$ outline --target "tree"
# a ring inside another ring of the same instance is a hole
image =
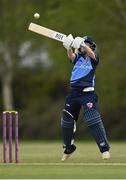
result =
[[[28,40],[27,40],[29,36],[27,32],[27,29],[29,21],[33,15],[34,13],[34,9],[40,9],[39,7],[41,1],[38,1],[36,5],[35,1],[30,1],[30,3],[24,0],[15,0],[11,1],[5,0],[1,0],[0,3],[0,18],[1,22],[0,27],[0,59],[1,57],[0,64],[0,73],[2,85],[3,99],[4,110],[5,109],[13,109],[14,104],[13,103],[13,94],[12,85],[14,76],[19,63],[22,59],[20,56],[20,50],[22,46],[26,44]],[[28,54],[28,52],[33,48],[30,46],[25,50],[28,51],[24,54]],[[45,3],[43,3],[43,7],[41,9],[44,13],[44,7]]]

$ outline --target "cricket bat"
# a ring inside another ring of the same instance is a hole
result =
[[[61,33],[47,28],[31,22],[28,28],[28,30],[30,30],[31,31],[39,34],[53,39],[58,41],[63,42],[65,37],[66,37],[66,35]]]

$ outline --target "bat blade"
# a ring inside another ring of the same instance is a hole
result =
[[[30,30],[31,31],[39,34],[53,39],[58,41],[63,42],[65,37],[66,37],[66,35],[61,33],[47,28],[34,23],[30,23],[29,28],[28,26],[28,30]]]

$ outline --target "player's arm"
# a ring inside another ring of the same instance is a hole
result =
[[[88,56],[92,57],[90,58],[94,60],[96,59],[96,57],[94,51],[87,45],[84,43],[82,45],[85,49],[86,53],[87,51]]]
[[[84,47],[88,55],[93,59],[95,59],[95,54],[91,48],[85,43],[83,38],[79,37],[76,37],[73,42],[72,45],[73,48],[78,49],[82,46]]]
[[[98,53],[94,52],[91,48],[90,45],[85,44],[84,46],[86,53],[87,51],[88,56],[90,56],[92,60],[92,61],[96,66],[99,62],[99,57]]]
[[[67,50],[67,54],[69,58],[69,59],[73,61],[74,60],[76,55],[74,54],[76,53],[74,53],[72,48],[68,49]]]
[[[84,46],[86,53],[87,51],[88,57],[89,55],[91,59],[93,64],[96,65],[99,63],[99,58],[98,54],[91,49],[91,47],[86,44],[85,47]]]
[[[63,42],[63,46],[67,49],[67,54],[69,58],[69,59],[73,61],[74,60],[76,55],[75,54],[73,51],[72,47],[71,46],[74,40],[73,36],[71,34],[69,35],[65,38]]]

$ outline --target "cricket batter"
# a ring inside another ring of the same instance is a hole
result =
[[[81,107],[83,108],[84,118],[85,121],[91,132],[91,133],[95,140],[98,146],[100,151],[102,154],[102,159],[109,159],[110,157],[108,140],[107,139],[105,129],[100,115],[98,109],[98,98],[95,91],[95,71],[97,66],[99,62],[99,58],[95,51],[96,49],[96,44],[91,37],[85,36],[84,38],[78,37],[74,39],[72,35],[70,33],[65,39],[63,43],[63,45],[67,50],[68,57],[71,61],[73,64],[73,69],[72,71],[70,80],[71,90],[65,101],[65,106],[63,110],[61,121],[62,130],[64,146],[64,153],[62,159],[62,161],[64,161],[71,156],[72,153],[76,150],[76,146],[74,144],[74,136],[76,129],[76,122],[78,118]],[[73,49],[77,49],[77,52],[74,52]]]

